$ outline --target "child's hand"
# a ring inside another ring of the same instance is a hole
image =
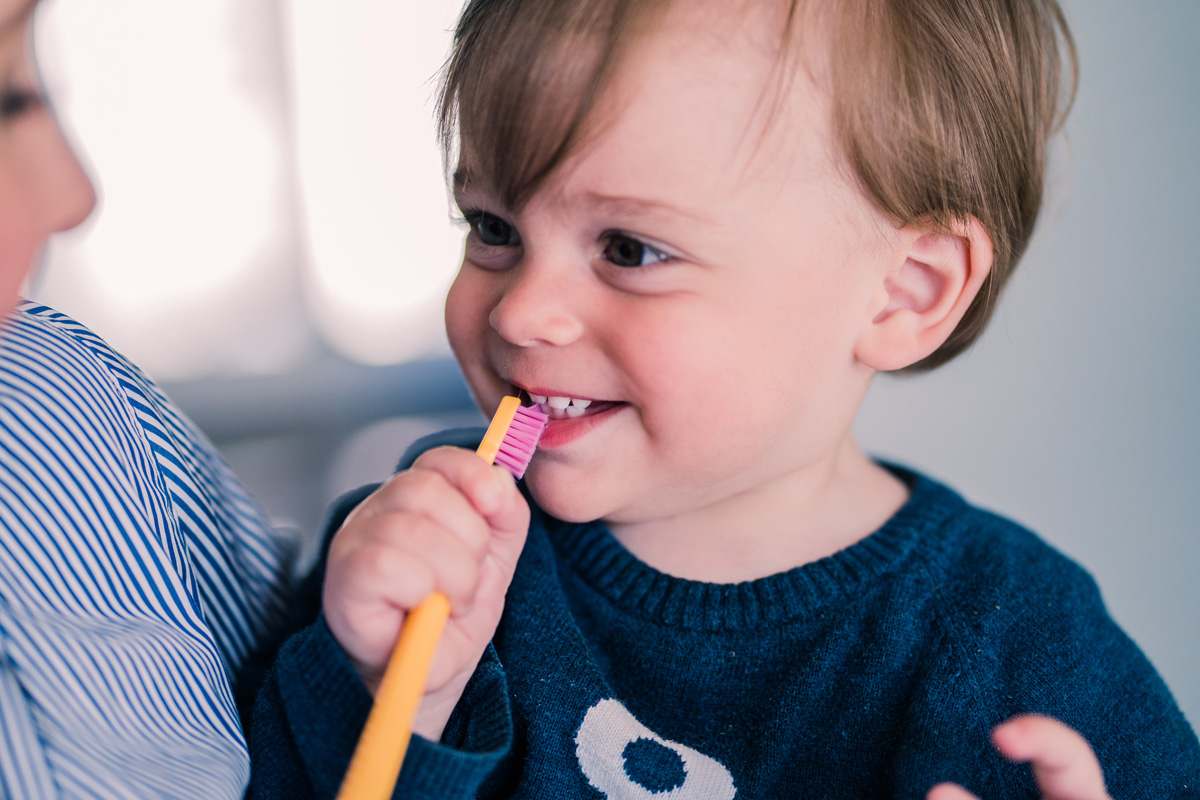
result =
[[[1032,763],[1035,778],[1045,800],[1109,800],[1100,766],[1087,741],[1075,731],[1057,720],[1037,715],[1024,715],[1012,719],[993,730],[993,741],[998,750],[1013,761]],[[926,800],[977,800],[973,795],[955,784],[941,784],[930,791]]]
[[[331,543],[323,595],[324,613],[330,629],[374,694],[407,613],[436,588],[449,598],[452,611],[430,669],[426,690],[413,729],[436,742],[499,622],[506,593],[526,537],[530,511],[512,476],[500,467],[492,467],[470,450],[445,447],[425,452],[410,469],[394,476],[353,511]]]

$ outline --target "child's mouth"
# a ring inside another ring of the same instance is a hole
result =
[[[606,424],[628,406],[627,402],[589,398],[575,398],[563,394],[555,395],[540,387],[542,394],[513,385],[514,391],[518,391],[523,403],[536,405],[550,418],[539,445],[539,449],[552,450],[566,446],[586,436],[597,428]]]
[[[527,393],[532,404],[536,405],[553,420],[573,419],[598,413],[617,404],[609,401],[594,401],[590,399]]]

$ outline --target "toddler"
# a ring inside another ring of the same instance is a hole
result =
[[[397,791],[401,797],[643,798],[990,797],[1200,797],[1200,744],[1152,667],[1109,617],[1085,572],[1016,524],[971,506],[950,489],[899,465],[876,462],[856,445],[850,425],[876,372],[937,367],[976,339],[1032,233],[1042,194],[1048,138],[1059,123],[1075,72],[1069,32],[1054,0],[848,0],[834,4],[781,0],[472,0],[463,11],[443,86],[442,119],[456,202],[468,227],[462,266],[445,304],[448,338],[481,409],[489,413],[507,393],[544,406],[552,418],[521,487],[470,452],[481,432],[453,432],[418,445],[387,484],[345,499],[334,517],[319,620],[284,647],[255,714],[256,791],[284,796],[334,793],[407,610],[439,588],[455,609],[436,656]]]

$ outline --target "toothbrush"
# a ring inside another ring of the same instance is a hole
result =
[[[408,614],[376,694],[375,699],[337,796],[338,800],[384,800],[392,795],[412,733],[412,724],[424,689],[428,671],[450,611],[448,599],[436,590]],[[546,414],[537,406],[521,407],[518,397],[506,396],[502,400],[477,451],[485,461],[503,466],[519,479],[523,476],[548,421]]]

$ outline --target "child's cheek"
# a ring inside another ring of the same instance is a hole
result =
[[[479,274],[479,270],[465,263],[459,271],[447,294],[445,306],[445,322],[448,339],[460,365],[478,359],[490,309],[484,282]]]

